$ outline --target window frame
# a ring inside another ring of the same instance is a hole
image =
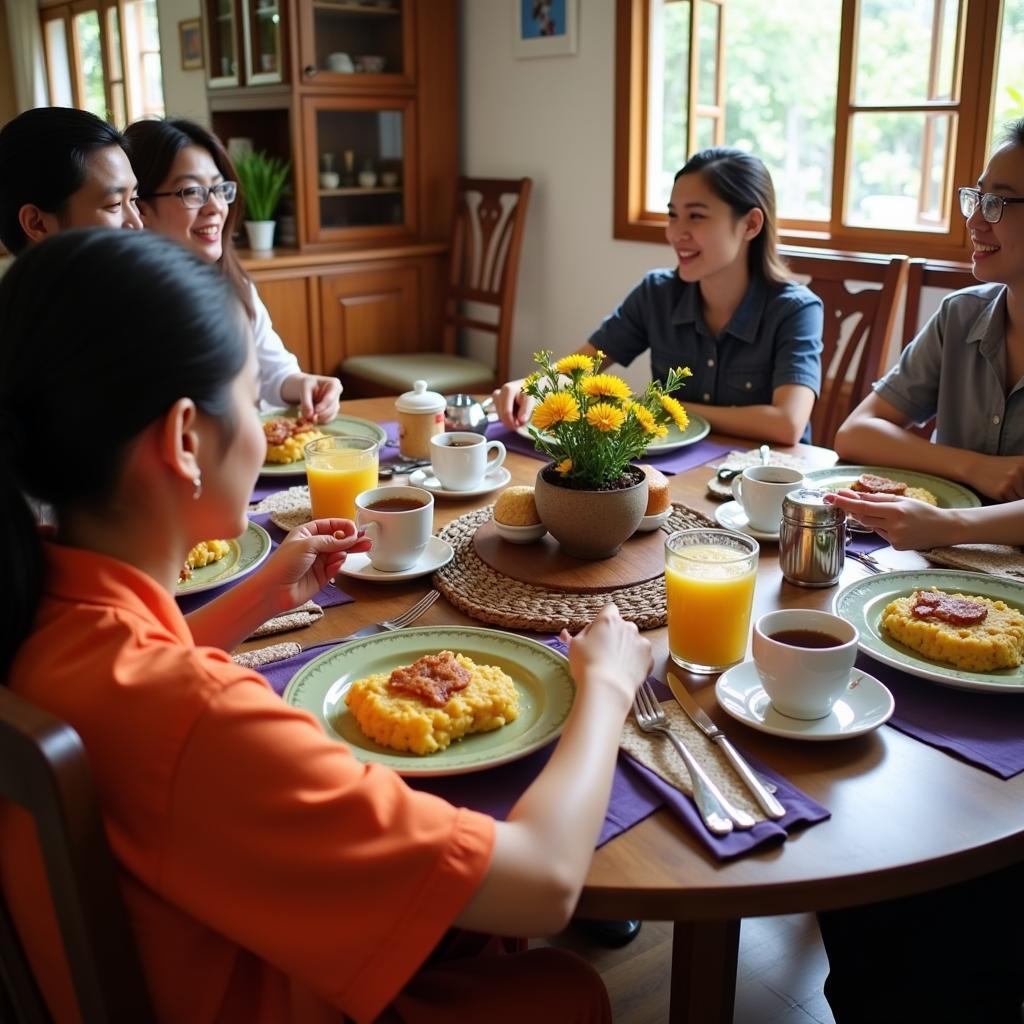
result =
[[[961,69],[958,100],[882,106],[853,103],[856,32],[861,0],[842,0],[841,13],[831,215],[829,222],[779,219],[779,242],[803,246],[925,256],[936,259],[964,260],[970,257],[969,236],[954,200],[956,187],[974,182],[986,161],[993,107],[1003,0],[964,0],[959,19],[963,28],[955,63]],[[953,111],[956,115],[956,138],[950,154],[951,170],[945,202],[950,210],[948,231],[873,228],[842,223],[849,173],[849,146],[854,113],[864,111]],[[644,208],[649,70],[648,38],[650,0],[617,0],[616,28],[615,132],[613,238],[649,242],[663,242],[667,214]],[[719,48],[719,91],[725,88],[724,27],[728,0],[721,9]],[[691,39],[695,37],[699,0],[692,0]],[[692,144],[694,127],[691,120],[688,137]],[[691,110],[696,101],[691,88]],[[696,61],[691,61],[691,82]]]

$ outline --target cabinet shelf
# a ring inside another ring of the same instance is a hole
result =
[[[332,189],[319,189],[320,197],[378,195],[385,194],[400,194],[403,189],[399,186],[390,187],[384,186],[376,186],[369,188],[354,186],[356,187],[344,187]]]
[[[349,2],[333,2],[333,0],[313,0],[313,8],[319,10],[341,14],[372,17],[396,17],[400,14],[396,7],[371,7]]]

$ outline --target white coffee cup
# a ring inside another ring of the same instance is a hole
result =
[[[755,622],[752,639],[753,660],[762,684],[776,711],[789,717],[804,720],[820,719],[827,716],[848,685],[858,649],[859,632],[850,622],[827,612],[805,609],[785,609],[764,614]],[[811,640],[830,645],[813,646]]]
[[[327,55],[327,64],[329,69],[337,73],[354,73],[354,63],[348,53],[344,52],[334,52]]]
[[[420,559],[431,537],[433,518],[433,496],[427,491],[413,486],[385,486],[361,492],[355,499],[357,527],[363,528],[373,543],[368,555],[371,565],[381,572],[398,572],[412,567]]]
[[[752,528],[767,533],[778,533],[780,526],[783,500],[789,492],[802,486],[804,482],[803,474],[798,470],[784,467],[760,465],[746,468],[741,475],[733,478],[732,485],[733,496],[742,507]]]
[[[478,433],[466,431],[448,431],[433,436],[430,441],[431,461],[434,474],[445,489],[459,491],[472,490],[482,485],[485,476],[502,465],[506,457],[506,447],[499,441],[488,441]],[[491,451],[498,453],[492,458],[488,457]]]

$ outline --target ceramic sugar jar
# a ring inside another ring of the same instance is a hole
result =
[[[423,380],[416,380],[412,390],[399,396],[395,404],[398,416],[399,434],[399,447],[401,455],[409,459],[427,459],[431,458],[430,439],[445,430],[444,418],[446,399],[439,393],[427,390],[427,383]]]

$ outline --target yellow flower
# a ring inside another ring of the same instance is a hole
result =
[[[534,411],[531,420],[532,425],[541,430],[546,430],[560,423],[569,423],[578,421],[580,417],[580,411],[575,399],[569,394],[562,392],[552,392],[547,395]]]
[[[672,418],[679,430],[685,430],[689,422],[688,417],[681,403],[670,396],[666,395],[662,395],[660,399],[662,407]]]
[[[573,464],[571,459],[565,458],[554,467],[557,472],[563,475],[565,475],[572,471]]]
[[[656,425],[652,435],[657,439],[660,439],[666,437],[668,433],[668,428],[663,425]]]
[[[625,415],[621,410],[607,403],[600,403],[591,407],[586,414],[587,422],[601,432],[609,432],[617,430],[624,423]]]
[[[607,374],[600,374],[584,377],[580,384],[582,391],[590,397],[608,397],[623,400],[630,398],[631,391],[628,385],[621,378]]]
[[[524,391],[535,385],[541,376],[539,372],[535,372],[528,375],[522,382],[521,389]]]
[[[647,434],[655,434],[658,426],[652,413],[645,407],[635,403],[632,407],[633,413],[637,421]]]
[[[577,370],[581,370],[589,372],[592,370],[592,361],[590,357],[580,354],[573,354],[562,358],[554,364],[554,370],[558,373],[567,375]]]
[[[678,367],[674,370],[677,374],[684,378],[692,377],[692,370],[688,367]]]

